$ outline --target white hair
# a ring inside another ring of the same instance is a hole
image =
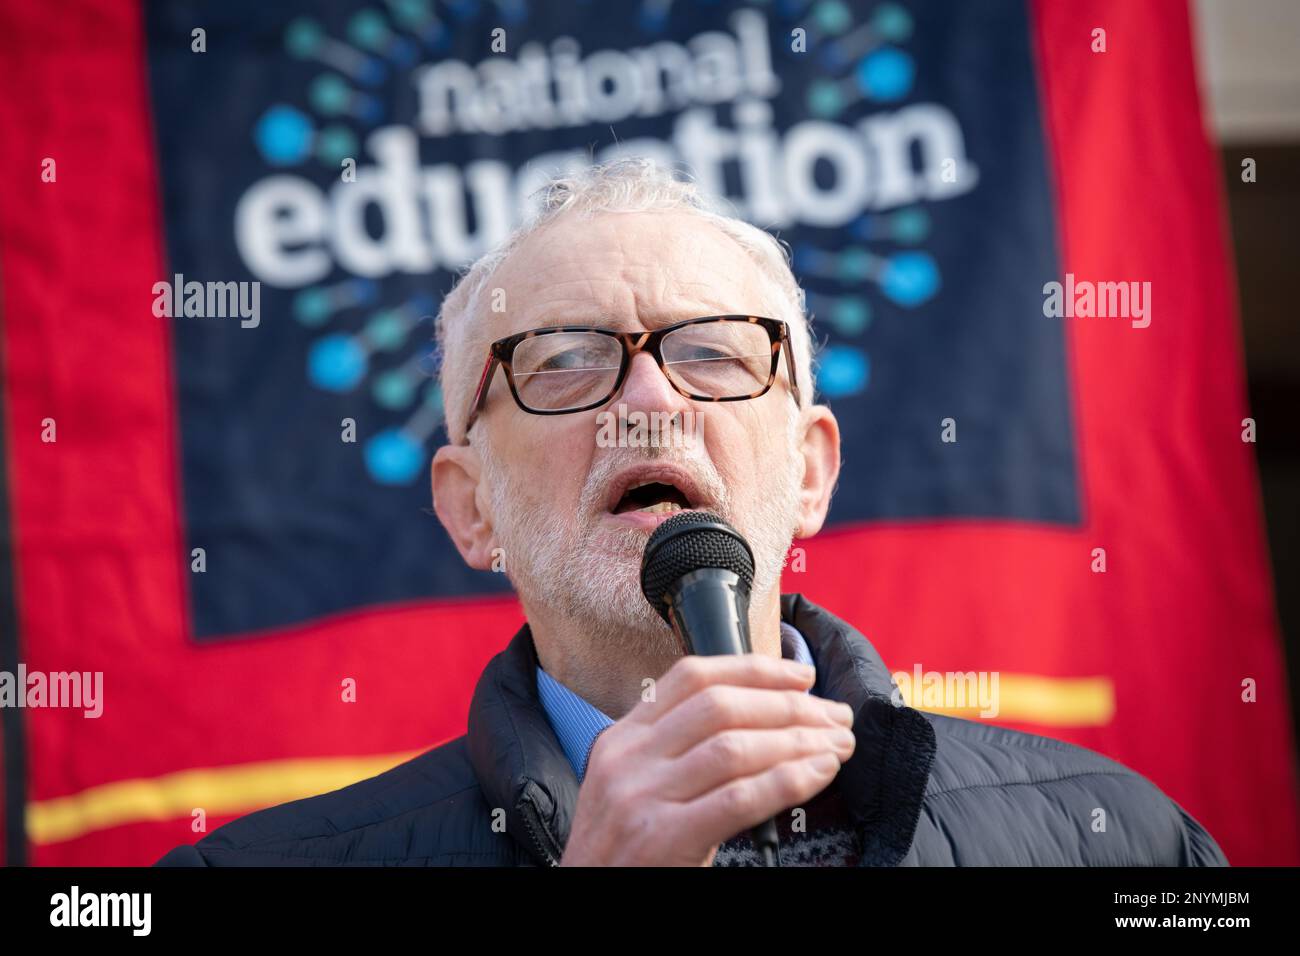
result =
[[[461,442],[480,367],[476,351],[467,352],[483,337],[474,335],[481,295],[493,273],[528,236],[565,214],[589,215],[611,212],[670,211],[689,213],[708,221],[737,242],[753,259],[771,284],[775,303],[784,308],[783,318],[790,328],[802,405],[810,404],[814,392],[812,342],[803,294],[792,274],[788,247],[765,231],[723,211],[691,182],[679,180],[668,170],[648,159],[637,157],[591,166],[571,175],[554,178],[542,189],[539,209],[500,244],[473,263],[444,299],[436,323],[440,382],[449,438],[456,443]]]

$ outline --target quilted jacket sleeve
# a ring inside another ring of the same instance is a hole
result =
[[[1224,853],[1207,830],[1180,806],[1178,806],[1186,836],[1185,843],[1185,856],[1182,866],[1230,866]]]
[[[193,845],[182,845],[176,847],[167,853],[154,864],[155,867],[208,867],[207,861]]]

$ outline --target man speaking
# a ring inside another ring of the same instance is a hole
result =
[[[830,612],[778,587],[790,542],[821,529],[840,470],[839,430],[830,408],[813,403],[812,341],[801,295],[782,248],[769,234],[710,209],[694,188],[647,162],[629,159],[551,183],[538,215],[473,266],[444,301],[438,324],[448,441],[432,459],[435,512],[469,566],[505,568],[528,621],[484,671],[473,695],[466,734],[381,775],[337,791],[250,814],[164,856],[161,865],[1227,865],[1213,837],[1147,779],[1096,753],[1067,743],[904,707],[885,665],[868,640]],[[662,534],[677,563],[661,581],[725,579],[735,600],[731,644],[683,624],[684,589],[653,585],[647,544]],[[698,534],[708,532],[743,569],[719,568]],[[646,440],[629,440],[628,421],[657,423]]]

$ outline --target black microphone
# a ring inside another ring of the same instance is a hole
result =
[[[645,546],[641,568],[642,593],[683,642],[689,654],[708,655],[751,653],[748,613],[754,570],[753,553],[746,539],[720,517],[704,511],[683,511],[660,524]],[[779,866],[778,833],[774,818],[754,827],[751,837],[766,866]]]

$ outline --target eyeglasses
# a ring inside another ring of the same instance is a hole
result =
[[[792,395],[797,405],[800,401],[788,324],[777,319],[740,315],[723,315],[690,319],[652,331],[622,332],[604,328],[583,326],[548,327],[517,333],[491,343],[466,426],[467,434],[483,408],[496,367],[503,366],[513,398],[523,411],[539,415],[567,414],[596,408],[610,399],[621,389],[634,356],[643,350],[651,354],[676,392],[697,401],[718,402],[747,400],[765,395],[775,381],[783,345]]]

